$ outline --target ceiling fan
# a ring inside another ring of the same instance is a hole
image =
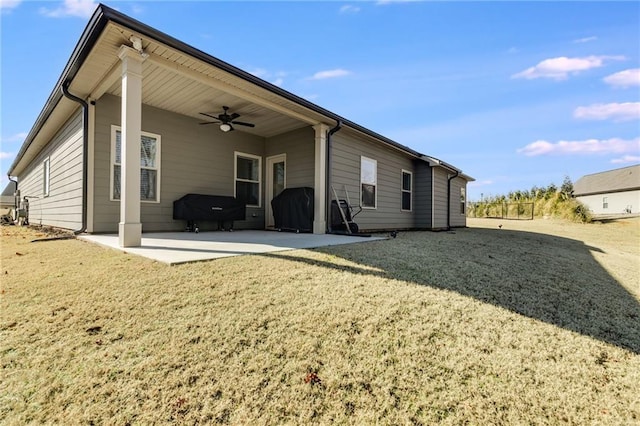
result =
[[[216,121],[199,123],[202,125],[215,124],[220,124],[220,131],[227,132],[235,130],[232,125],[237,125],[249,127],[255,127],[255,125],[251,123],[237,121],[235,120],[241,116],[237,113],[228,114],[229,107],[223,105],[224,112],[216,116],[205,113],[200,112],[200,114],[213,119],[218,120]]]

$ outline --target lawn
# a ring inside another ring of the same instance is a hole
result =
[[[220,259],[209,262],[169,266],[76,240],[29,242],[44,235],[39,230],[2,226],[0,340],[0,423],[125,424],[175,423],[264,424],[602,424],[628,425],[640,423],[640,219],[583,225],[548,220],[503,221],[471,219],[469,228],[446,232],[405,232],[392,239],[342,246]]]

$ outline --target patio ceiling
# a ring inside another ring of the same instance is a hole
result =
[[[322,122],[332,124],[326,117],[230,73],[145,36],[136,33],[110,21],[80,69],[69,90],[77,95],[98,99],[106,93],[121,97],[121,62],[117,54],[122,45],[131,46],[131,36],[142,38],[144,51],[148,56],[143,65],[143,79],[142,100],[144,104],[195,118],[201,122],[211,121],[199,113],[204,112],[213,115],[221,114],[223,106],[229,106],[231,112],[241,114],[240,120],[256,124],[254,128],[236,126],[236,130],[264,137],[268,137]]]

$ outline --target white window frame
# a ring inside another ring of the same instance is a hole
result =
[[[464,186],[460,188],[460,214],[462,215],[466,215],[466,189]]]
[[[378,196],[377,183],[377,160],[372,159],[361,155],[360,174],[360,204],[363,209],[377,209],[377,200]],[[374,186],[374,206],[365,206],[363,200],[363,195],[364,193],[362,189],[363,184],[372,185]],[[374,168],[374,177],[373,182],[367,182],[363,181],[363,165],[367,162],[372,164]]]
[[[606,196],[603,197],[602,206],[603,210],[606,209],[608,209],[608,197]]]
[[[140,203],[160,203],[161,195],[160,197],[161,181],[161,135],[143,131],[140,135],[156,139],[156,168],[148,167],[143,168],[156,171],[156,193],[157,195],[156,200],[146,200],[140,199]],[[115,161],[116,157],[116,135],[118,131],[121,132],[121,126],[111,125],[111,138],[110,161],[110,176],[109,195],[110,201],[118,202],[122,199],[114,197],[114,166],[119,165],[121,168],[121,176],[122,174],[122,164],[117,164]],[[140,166],[141,170],[143,167]]]
[[[253,154],[243,153],[245,152],[234,151],[234,174],[233,189],[234,197],[238,198],[237,197],[236,190],[238,181],[250,183],[258,183],[258,204],[256,205],[247,204],[246,207],[253,208],[262,208],[262,157]],[[239,179],[237,173],[237,165],[238,157],[245,157],[243,158],[258,160],[258,179],[257,181],[245,179]]]
[[[50,157],[46,157],[43,162],[43,196],[47,198],[50,194],[50,175],[51,177],[50,169],[51,171],[50,162]]]
[[[401,211],[406,212],[411,212],[413,207],[413,173],[410,171],[402,169],[401,174]],[[403,209],[403,197],[402,197],[404,193],[409,193],[409,199],[410,209]],[[408,174],[410,178],[410,189],[408,190],[404,188],[404,174]]]

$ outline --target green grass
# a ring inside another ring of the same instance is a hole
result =
[[[285,424],[525,424],[637,424],[640,420],[638,385],[640,381],[639,272],[637,263],[640,222],[617,222],[604,225],[581,225],[553,222],[505,223],[501,230],[493,221],[477,221],[472,228],[449,233],[401,233],[397,239],[320,249],[241,257],[171,267],[75,240],[29,244],[36,231],[3,227],[0,335],[0,418],[7,424],[42,423],[147,424],[152,423]]]

